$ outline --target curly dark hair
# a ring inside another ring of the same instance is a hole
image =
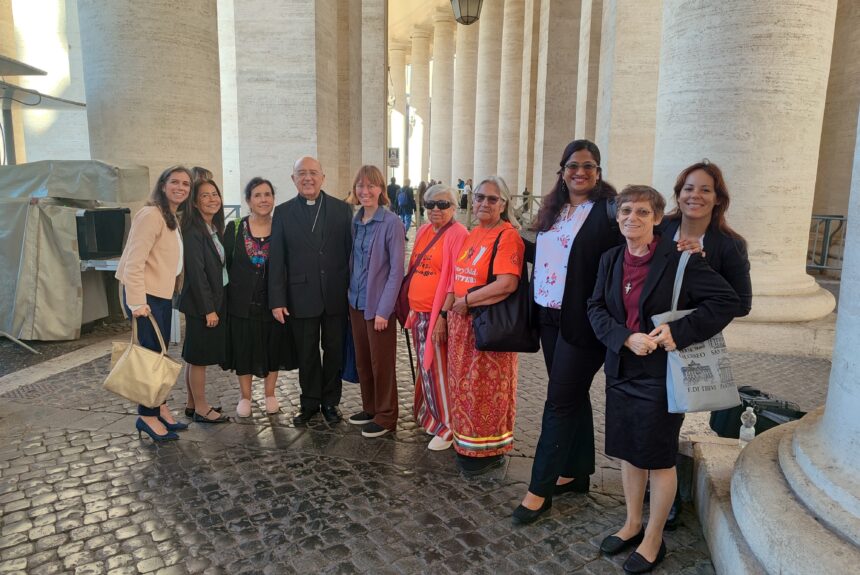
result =
[[[571,142],[566,146],[559,162],[560,168],[557,174],[557,180],[551,191],[544,197],[533,230],[540,232],[546,232],[553,226],[565,204],[569,203],[569,192],[562,176],[565,164],[572,154],[581,150],[587,150],[591,154],[598,166],[598,179],[596,184],[589,194],[589,199],[595,201],[605,198],[610,198],[617,195],[617,190],[602,178],[602,171],[600,167],[601,157],[599,149],[595,143],[585,139],[579,139]]]
[[[721,169],[715,164],[706,159],[685,168],[677,177],[674,187],[675,208],[666,215],[667,220],[674,220],[683,218],[679,206],[679,197],[688,176],[698,170],[702,170],[714,180],[714,189],[717,200],[713,209],[708,229],[721,232],[726,235],[745,243],[745,239],[730,227],[726,221],[725,214],[730,204],[730,196]]]
[[[185,167],[180,165],[176,165],[168,168],[162,172],[157,181],[146,205],[158,207],[169,230],[176,230],[179,224],[177,216],[170,209],[170,205],[165,192],[164,187],[171,175],[177,172],[181,172],[187,175],[192,183],[194,178],[191,171]],[[188,199],[179,207],[178,212],[184,212],[189,200]]]

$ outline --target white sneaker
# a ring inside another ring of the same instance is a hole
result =
[[[237,416],[244,418],[251,416],[251,404],[250,400],[246,399],[240,399],[237,405],[236,410]]]
[[[429,442],[428,447],[429,450],[438,451],[443,451],[451,447],[454,439],[446,440],[439,436],[434,436],[432,440]]]

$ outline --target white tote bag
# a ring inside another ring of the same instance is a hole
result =
[[[733,377],[727,348],[722,332],[705,341],[692,344],[682,350],[668,351],[666,380],[668,404],[668,412],[673,413],[712,411],[734,407],[741,403]],[[656,326],[682,318],[696,310],[678,310],[677,306],[685,269],[690,256],[690,252],[684,252],[681,257],[674,282],[671,310],[651,317],[652,323]]]

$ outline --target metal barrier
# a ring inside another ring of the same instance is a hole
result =
[[[241,205],[230,205],[224,204],[223,209],[226,223],[233,219],[238,219],[241,215]]]
[[[828,271],[841,271],[845,246],[845,234],[847,227],[847,217],[838,215],[813,215],[810,230],[807,270]]]

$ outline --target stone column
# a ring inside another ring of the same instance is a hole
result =
[[[504,6],[504,21],[503,25],[499,106],[497,156],[497,166],[496,173],[504,179],[513,195],[522,193],[522,187],[518,179],[519,171],[519,145],[522,81],[523,53],[523,23],[525,12],[525,0],[506,0]]]
[[[599,75],[599,90],[596,117],[595,140],[602,153],[603,177],[620,189],[629,184],[651,184],[653,176],[657,81],[660,74],[662,0],[644,0],[634,3],[617,0],[603,0],[603,13]],[[684,57],[673,53],[671,57],[664,53],[666,61]],[[684,37],[695,43],[688,28]],[[711,54],[712,61],[721,52],[721,48]]]
[[[582,0],[582,9],[580,25],[579,48],[579,62],[578,66],[575,138],[580,139],[588,139],[594,141],[595,135],[598,89],[598,82],[600,58],[603,0]]]
[[[837,15],[822,131],[813,209],[813,214],[832,215],[846,215],[848,210],[848,194],[850,190],[855,130],[853,119],[860,103],[860,60],[856,56],[860,51],[860,3],[852,0],[838,0]]]
[[[669,196],[677,174],[688,165],[705,157],[721,166],[733,199],[727,221],[748,240],[753,290],[753,309],[747,320],[771,322],[805,321],[825,317],[834,308],[834,298],[805,273],[807,246],[837,0],[764,0],[726,10],[721,6],[689,1],[668,3],[663,16],[663,44],[660,69],[654,178],[656,188]],[[707,23],[692,32],[691,22]]]
[[[560,157],[567,143],[572,140],[575,127],[576,83],[578,68],[578,41],[571,41],[573,29],[578,32],[580,25],[580,3],[563,0],[541,0],[540,43],[538,62],[535,127],[534,171],[532,189],[536,195],[547,193],[556,182]],[[557,49],[562,45],[566,49]]]
[[[754,556],[768,573],[847,573],[856,571],[860,560],[860,449],[860,417],[860,386],[856,383],[860,365],[857,350],[860,343],[860,138],[855,145],[853,177],[849,203],[846,245],[832,368],[825,407],[807,415],[799,422],[782,425],[753,440],[742,452],[736,464],[731,485],[732,510],[743,538]],[[820,33],[826,36],[825,23],[836,10],[822,10],[821,2],[813,9],[809,1],[806,6],[792,12]]]
[[[389,115],[389,140],[391,146],[399,148],[400,152],[400,167],[390,171],[389,176],[395,176],[401,184],[408,173],[407,169],[408,165],[405,142],[406,130],[406,63],[407,45],[400,43],[392,43],[389,47],[389,71],[391,78],[391,86],[393,90],[394,106]]]
[[[387,94],[388,86],[387,75],[387,0],[361,0],[361,24],[359,33],[361,44],[360,76],[361,80],[361,165],[371,164],[381,168],[384,175],[387,162],[386,140]]]
[[[224,203],[241,205],[243,214],[247,210],[242,193],[245,185],[253,175],[243,176],[240,166],[237,81],[236,72],[236,42],[234,8],[234,0],[217,0],[219,51],[221,111],[221,131]]]
[[[0,0],[0,54],[7,56],[14,59],[20,60],[17,53],[15,28],[13,17],[12,0]],[[13,126],[13,139],[15,150],[15,164],[21,164],[27,162],[24,135],[24,127],[21,110],[16,109],[11,110]],[[4,155],[3,160],[8,162],[8,157]],[[3,126],[5,131],[9,126]],[[0,138],[1,143],[4,138]]]
[[[477,72],[475,123],[475,131],[473,183],[475,187],[482,179],[495,174],[497,169],[497,153],[499,116],[501,63],[504,5],[499,1],[484,3],[480,21]]]
[[[415,117],[414,124],[410,116],[411,133],[409,141],[410,167],[410,176],[415,186],[422,180],[429,180],[428,172],[429,168],[429,138],[430,128],[429,43],[430,31],[416,27],[412,33],[410,100],[410,115]]]
[[[453,80],[454,70],[455,38],[456,25],[451,8],[449,6],[436,11],[434,18],[433,73],[431,106],[432,128],[430,132],[430,174],[432,178],[451,184],[449,177],[452,167],[453,108],[454,88]]]
[[[457,32],[454,84],[452,151],[452,168],[450,182],[457,182],[457,179],[467,179],[473,177],[474,167],[474,141],[476,101],[478,40],[480,21],[468,26],[457,25]]]
[[[79,102],[86,100],[81,53],[81,41],[78,22],[77,3],[72,0],[47,0],[38,3],[16,0],[12,2],[14,8],[18,59],[48,72],[47,76],[21,76],[12,82],[49,95]],[[21,121],[16,122],[16,132],[22,128],[26,145],[26,160],[22,156],[24,149],[20,148],[18,163],[46,160],[89,160],[90,153],[86,110],[52,110],[44,108],[30,108],[21,106],[20,111]]]
[[[521,83],[521,100],[519,142],[518,183],[524,187],[529,186],[532,193],[541,194],[532,189],[535,131],[535,112],[540,24],[540,0],[526,0],[523,22],[523,65]]]
[[[91,152],[92,158],[120,165],[139,164],[148,166],[153,185],[162,170],[175,163],[203,165],[213,171],[217,180],[221,182],[220,100],[216,0],[191,0],[179,4],[166,0],[143,2],[120,0],[107,3],[96,0],[79,0],[78,4]],[[265,96],[270,100],[277,97],[270,93]]]

